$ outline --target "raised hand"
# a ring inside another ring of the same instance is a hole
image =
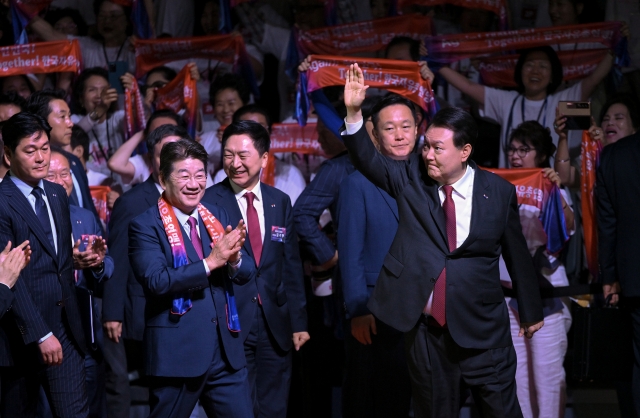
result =
[[[344,90],[344,100],[347,111],[346,121],[349,123],[355,123],[362,120],[361,106],[366,96],[366,90],[370,87],[364,84],[364,76],[363,72],[359,67],[357,63],[350,65]]]

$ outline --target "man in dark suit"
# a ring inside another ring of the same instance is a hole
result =
[[[241,336],[244,346],[256,417],[285,418],[287,414],[287,404],[291,380],[292,348],[298,350],[308,339],[303,275],[290,199],[285,193],[260,182],[261,169],[266,167],[270,142],[268,131],[260,124],[251,120],[235,121],[225,129],[222,140],[223,166],[228,176],[224,181],[207,189],[204,200],[223,207],[229,215],[232,223],[244,220],[248,230],[248,237],[243,248],[256,260],[257,276],[245,286],[235,286],[235,292],[242,329]]]
[[[106,406],[104,372],[104,366],[102,350],[101,301],[96,294],[99,283],[110,278],[113,273],[114,267],[113,259],[108,255],[105,241],[101,235],[102,231],[100,226],[91,212],[81,207],[70,205],[70,211],[72,227],[72,239],[74,243],[73,254],[74,258],[75,280],[87,345],[88,351],[85,356],[85,367],[90,416],[95,417],[103,417],[106,413]],[[57,151],[52,151],[46,179],[64,187],[68,197],[72,193],[73,189],[69,163],[66,157]]]
[[[637,208],[640,203],[640,167],[638,163],[640,156],[640,131],[605,147],[600,157],[600,165],[597,170],[596,189],[597,206],[599,267],[603,285],[604,297],[611,295],[613,304],[618,302],[618,292],[623,298],[625,306],[630,308],[633,326],[632,330],[635,360],[633,368],[632,385],[633,402],[635,407],[636,416],[640,416],[640,281],[637,276],[640,269],[640,259],[636,253],[640,239],[640,226],[637,221]]]
[[[346,317],[344,338],[346,351],[342,404],[344,417],[366,416],[371,417],[408,417],[410,408],[411,388],[404,352],[403,335],[382,322],[376,320],[367,307],[367,303],[372,293],[382,266],[382,262],[391,245],[398,227],[398,209],[396,201],[389,194],[366,179],[362,173],[355,171],[341,183],[338,201],[337,238],[341,284]],[[393,137],[383,135],[384,129],[390,127],[401,128],[404,122],[398,109],[408,108],[410,116],[415,112],[411,102],[397,95],[390,95],[378,102],[370,112],[376,121],[376,126],[368,127],[381,154],[395,160],[407,160],[415,146],[416,135],[400,135]],[[371,118],[364,116],[365,124],[373,125]]]
[[[5,153],[11,165],[11,172],[0,185],[0,242],[22,242],[28,239],[35,257],[22,272],[14,290],[15,300],[11,311],[1,319],[0,363],[2,367],[2,414],[6,417],[34,417],[40,385],[44,388],[55,416],[74,417],[88,416],[88,409],[83,358],[86,349],[74,282],[69,205],[65,190],[60,186],[43,180],[47,174],[50,156],[49,134],[50,128],[46,120],[27,111],[12,116],[3,126],[2,131],[5,147]]]
[[[354,63],[348,74],[344,95],[347,108],[345,144],[357,169],[397,200],[399,215],[398,231],[388,252],[368,306],[374,316],[405,334],[416,417],[458,417],[465,389],[469,388],[483,417],[522,417],[517,399],[515,383],[516,359],[511,337],[509,318],[499,279],[499,258],[502,254],[513,281],[521,318],[520,336],[531,337],[543,324],[537,277],[520,226],[515,187],[502,179],[481,169],[469,159],[477,133],[475,122],[469,114],[457,108],[444,109],[435,115],[427,132],[422,157],[415,155],[404,161],[396,161],[377,152],[364,128],[360,108],[366,89],[362,70]],[[417,134],[415,120],[405,106],[397,111],[404,113],[402,125],[384,127],[384,136],[396,137]]]
[[[105,339],[105,360],[109,369],[107,375],[107,393],[109,416],[116,417],[128,414],[130,402],[128,367],[133,371],[142,366],[142,342],[144,331],[144,310],[145,302],[143,288],[135,278],[129,262],[128,249],[128,230],[130,221],[156,204],[162,191],[158,178],[161,148],[167,143],[189,137],[186,129],[175,124],[162,124],[151,131],[146,139],[147,150],[153,152],[151,174],[147,180],[127,192],[117,199],[112,212],[109,225],[110,234],[108,243],[115,266],[112,278],[104,283],[102,319],[107,339]],[[128,356],[125,355],[125,345],[121,338],[127,341]]]
[[[207,154],[203,146],[192,140],[182,139],[164,146],[161,153],[159,181],[165,190],[158,202],[130,223],[129,252],[132,270],[144,289],[146,298],[144,346],[145,370],[149,378],[151,417],[189,417],[199,399],[209,417],[253,417],[246,365],[233,299],[235,285],[245,284],[256,274],[253,258],[241,252],[246,230],[241,220],[233,231],[225,210],[215,205],[200,203],[205,191],[207,172]]]
[[[99,222],[100,220],[94,205],[90,191],[87,176],[83,166],[79,159],[71,153],[72,150],[70,145],[73,123],[71,120],[71,112],[67,104],[64,99],[65,95],[63,91],[59,90],[51,90],[45,89],[34,93],[30,96],[26,107],[27,111],[38,115],[45,119],[51,127],[50,138],[52,146],[60,150],[60,152],[68,158],[71,169],[74,188],[73,192],[69,197],[69,202],[73,205],[79,206],[91,211]]]

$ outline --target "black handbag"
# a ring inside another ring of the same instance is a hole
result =
[[[622,307],[612,307],[607,302],[604,307],[581,307],[578,303],[572,302],[573,357],[572,368],[573,377],[578,380],[597,381],[627,381],[631,379],[633,364],[632,320],[629,312]]]

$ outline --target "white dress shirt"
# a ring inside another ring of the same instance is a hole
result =
[[[247,228],[247,237],[249,234],[249,226],[247,220],[247,208],[248,202],[244,195],[248,192],[253,192],[255,196],[253,203],[253,205],[257,213],[260,226],[260,235],[264,241],[265,232],[264,209],[263,204],[263,200],[261,192],[261,183],[259,180],[252,190],[243,189],[230,180],[230,184],[233,190],[241,213],[245,224]]]

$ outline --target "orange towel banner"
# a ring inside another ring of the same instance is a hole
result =
[[[68,72],[79,73],[82,67],[82,62],[79,44],[77,40],[63,40],[65,41],[44,42],[24,44],[20,45],[8,46],[0,48],[0,77],[33,73],[45,73]]]
[[[598,141],[592,140],[587,130],[582,133],[581,152],[581,158],[582,162],[581,171],[581,202],[583,231],[588,269],[594,278],[598,278],[598,232],[596,214],[596,205],[594,192],[596,179],[596,171],[599,164],[599,159],[602,148],[602,144]]]
[[[169,109],[177,113],[185,109],[184,117],[187,122],[189,134],[195,139],[196,126],[198,110],[198,102],[196,80],[191,77],[189,66],[185,66],[175,78],[169,83],[156,92],[156,99],[155,103],[156,109]]]
[[[99,217],[103,224],[106,225],[109,223],[110,212],[107,206],[108,194],[112,189],[108,186],[90,186],[90,191],[92,198],[94,204]]]
[[[401,11],[403,7],[412,5],[429,6],[433,6],[445,4],[449,4],[466,8],[487,10],[493,12],[499,17],[501,29],[506,29],[508,22],[505,0],[397,0],[397,10]]]

